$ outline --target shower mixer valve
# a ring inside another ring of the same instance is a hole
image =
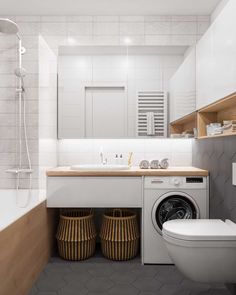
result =
[[[8,169],[5,171],[6,173],[19,174],[24,173],[28,174],[32,174],[34,170],[33,169],[29,169],[25,168],[27,169],[19,168],[11,168],[13,169]]]

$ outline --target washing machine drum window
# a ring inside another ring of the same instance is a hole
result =
[[[188,199],[182,196],[177,195],[173,195],[164,199],[156,208],[155,217],[155,221],[159,229],[162,230],[162,227],[163,223],[169,220],[180,219],[195,219],[197,218],[197,214],[196,209],[193,203]]]

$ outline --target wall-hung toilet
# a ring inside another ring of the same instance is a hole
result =
[[[236,283],[236,224],[229,220],[224,221],[220,220],[199,219],[197,220],[171,220],[164,223],[162,232],[165,244],[169,254],[176,266],[186,277],[192,280],[202,282]]]

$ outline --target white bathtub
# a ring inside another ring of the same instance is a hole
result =
[[[16,190],[0,190],[0,231],[1,231],[18,219],[25,214],[41,203],[46,199],[46,192],[39,190],[24,190],[22,189],[17,192]]]

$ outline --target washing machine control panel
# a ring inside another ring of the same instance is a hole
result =
[[[203,177],[186,177],[186,183],[203,183],[204,182]]]
[[[171,176],[169,177],[145,177],[144,186],[144,188],[156,189],[157,188],[161,189],[168,188],[168,189],[173,188],[190,188],[203,189],[207,187],[207,177],[200,177],[196,176],[196,177]]]
[[[170,178],[170,183],[173,185],[177,187],[181,185],[183,183],[183,179],[179,177],[173,177],[175,178]]]

